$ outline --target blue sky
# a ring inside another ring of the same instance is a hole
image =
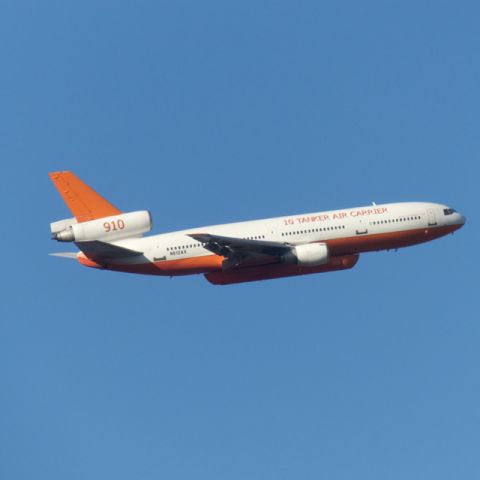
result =
[[[41,2],[4,0],[0,6],[0,152],[2,161],[3,251],[0,320],[0,478],[10,479],[280,479],[426,479],[477,478],[480,474],[480,412],[478,282],[478,177],[480,82],[478,2],[316,1]],[[155,233],[201,225],[393,201],[439,201],[450,205],[468,216],[466,227],[452,236],[402,251],[364,255],[352,271],[216,288],[199,276],[171,279],[100,272],[46,254],[70,248],[50,241],[48,222],[70,216],[46,173],[70,168],[123,210],[150,209]]]

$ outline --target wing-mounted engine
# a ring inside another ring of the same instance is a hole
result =
[[[142,234],[150,231],[152,227],[151,214],[147,211],[136,211],[97,219],[79,223],[74,218],[58,221],[51,224],[52,237],[58,241],[67,242],[83,242],[99,240],[106,242],[116,241],[127,238],[140,237]]]
[[[328,248],[325,243],[313,243],[309,244],[292,246],[290,251],[282,256],[282,262],[294,264],[301,266],[306,266],[310,267],[323,265],[328,263],[330,258]]]

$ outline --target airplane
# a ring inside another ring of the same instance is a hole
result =
[[[406,202],[367,206],[202,227],[143,237],[152,227],[152,218],[148,211],[123,212],[109,202],[70,171],[48,173],[51,179],[74,217],[50,223],[52,238],[60,242],[74,242],[80,251],[51,254],[75,259],[84,266],[113,271],[166,276],[201,274],[212,284],[223,285],[350,269],[357,263],[360,253],[396,249],[430,241],[454,232],[463,226],[466,220],[464,216],[446,205],[423,202]]]

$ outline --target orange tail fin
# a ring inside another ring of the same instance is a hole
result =
[[[68,207],[76,219],[79,223],[109,216],[117,215],[123,213],[83,182],[75,175],[68,170],[63,172],[52,172],[48,174]]]

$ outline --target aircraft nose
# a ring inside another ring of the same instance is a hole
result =
[[[457,227],[460,228],[466,223],[466,217],[460,213],[458,212],[457,212],[454,219],[455,224],[459,226]]]

